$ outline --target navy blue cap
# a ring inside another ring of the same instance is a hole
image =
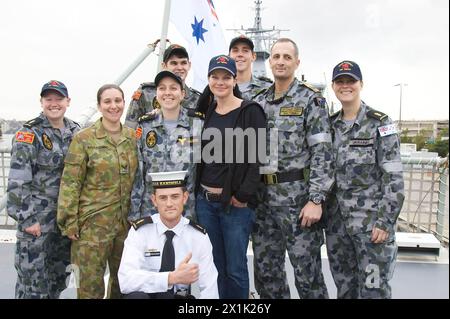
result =
[[[208,76],[215,70],[222,69],[227,71],[232,74],[233,77],[236,77],[237,70],[235,60],[230,57],[226,55],[218,55],[220,56],[213,57],[210,61],[208,71]]]
[[[180,56],[188,59],[189,61],[189,56],[187,50],[183,47],[180,45],[176,44],[172,44],[166,49],[163,55],[163,62],[165,63],[174,55]]]
[[[164,70],[163,70],[156,75],[154,82],[157,88],[162,79],[169,77],[173,79],[178,83],[179,83],[182,89],[183,89],[183,82],[181,78],[177,75],[170,71]]]
[[[241,35],[231,40],[229,48],[229,52],[231,52],[232,48],[238,43],[244,43],[248,45],[250,47],[251,51],[254,51],[254,44],[252,40],[244,35]]]
[[[360,68],[357,63],[356,63],[352,61],[344,61],[335,66],[333,70],[332,82],[333,80],[334,82],[336,78],[343,75],[347,75],[353,78],[358,81],[362,80],[362,74]]]
[[[54,80],[51,80],[43,85],[43,86],[40,93],[41,97],[45,94],[46,91],[48,91],[52,90],[57,92],[65,97],[69,97],[67,88],[62,82]]]

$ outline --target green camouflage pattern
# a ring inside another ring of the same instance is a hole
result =
[[[122,127],[121,135],[116,144],[108,135],[99,120],[90,127],[79,132],[74,138],[65,160],[65,167],[61,183],[61,188],[58,203],[58,211],[57,222],[63,234],[68,236],[78,234],[81,238],[72,244],[72,263],[75,268],[79,268],[81,273],[78,292],[78,298],[103,298],[104,290],[101,289],[105,269],[99,271],[98,264],[106,264],[106,260],[110,261],[110,273],[112,286],[115,290],[111,291],[110,296],[117,297],[119,293],[115,281],[117,277],[117,266],[111,261],[120,261],[123,242],[127,230],[126,221],[130,206],[130,196],[133,183],[138,164],[135,134],[134,130],[126,127]]]

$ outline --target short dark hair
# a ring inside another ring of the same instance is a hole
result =
[[[182,188],[183,193],[187,192],[188,191],[186,186],[180,186],[181,190]],[[154,196],[156,194],[156,190],[160,188],[155,188],[154,186],[153,191]]]
[[[99,89],[97,93],[97,103],[100,104],[102,93],[103,95],[103,92],[109,89],[115,89],[121,92],[123,100],[124,98],[124,93],[122,89],[118,85],[114,84],[106,84],[99,88]]]
[[[298,46],[292,39],[288,38],[281,38],[277,40],[273,43],[273,44],[270,51],[272,52],[274,46],[279,43],[290,43],[294,46],[295,54],[296,57],[299,57],[299,50]]]

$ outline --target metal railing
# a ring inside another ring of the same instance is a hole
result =
[[[405,185],[405,201],[400,215],[398,221],[398,230],[408,232],[421,232],[432,233],[443,243],[448,245],[449,235],[449,209],[446,198],[448,197],[448,159],[440,159],[403,158],[404,179]]]
[[[398,221],[398,230],[405,232],[424,232],[434,234],[443,244],[448,245],[449,237],[449,208],[447,204],[448,192],[448,159],[441,159],[402,158],[404,171],[405,193],[405,201],[400,215]],[[15,228],[14,222],[11,218],[7,216],[5,208],[6,204],[6,188],[10,157],[9,150],[0,150],[0,228]]]

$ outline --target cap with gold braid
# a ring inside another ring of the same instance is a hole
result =
[[[186,182],[185,179],[187,172],[188,171],[176,171],[172,172],[149,173],[152,179],[152,184],[154,188],[169,188],[182,187],[186,186]]]

